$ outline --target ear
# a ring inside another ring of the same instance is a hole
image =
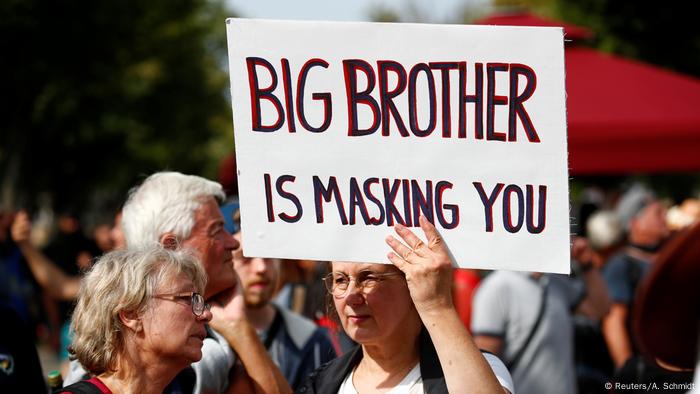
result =
[[[125,311],[123,310],[119,312],[119,318],[123,325],[128,328],[135,332],[140,332],[143,328],[141,320],[138,315],[135,311]]]
[[[179,243],[177,237],[172,233],[168,232],[161,235],[161,236],[159,240],[160,243],[164,248],[169,250],[173,250],[177,249]]]

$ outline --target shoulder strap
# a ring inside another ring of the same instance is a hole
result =
[[[88,381],[83,380],[75,383],[71,385],[64,388],[63,391],[59,390],[60,393],[85,394],[102,394],[102,391],[96,386]]]
[[[547,302],[548,284],[548,280],[544,285],[542,291],[542,298],[539,309],[537,317],[526,339],[523,344],[518,351],[514,355],[511,360],[506,363],[506,367],[512,372],[517,365],[525,351],[529,345],[542,320],[546,307]]]
[[[275,309],[275,316],[271,325],[267,331],[265,335],[264,343],[263,344],[266,349],[269,350],[283,322],[283,319],[279,310]]]
[[[324,364],[307,376],[306,384],[307,390],[299,389],[297,392],[311,391],[317,393],[337,393],[344,379],[359,363],[363,356],[362,347],[357,344],[354,348],[343,355]]]

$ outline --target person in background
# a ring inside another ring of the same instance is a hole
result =
[[[67,274],[62,270],[58,264],[54,262],[42,252],[33,246],[31,242],[31,236],[32,224],[26,211],[19,211],[11,227],[12,238],[19,248],[27,263],[36,281],[49,296],[54,299],[66,302],[73,302],[77,297],[80,286],[80,277]]]
[[[26,211],[22,210],[17,213],[11,228],[12,239],[16,244],[25,260],[29,269],[35,280],[52,300],[72,304],[77,297],[80,286],[80,276],[67,274],[60,266],[32,244],[31,239],[32,224]],[[69,365],[67,351],[72,339],[69,329],[68,321],[61,330],[61,348],[66,350],[61,360],[61,369],[63,374],[67,373]],[[106,248],[113,248],[115,244],[111,238],[111,231],[103,231],[103,235],[107,236],[110,240],[104,239],[100,243]],[[90,252],[102,254],[108,249]]]
[[[253,257],[245,257],[243,251],[242,234],[240,230],[233,235],[242,247],[234,251],[234,266],[240,280],[245,301],[247,318],[256,330],[272,359],[277,364],[292,388],[296,389],[306,377],[310,373],[321,365],[335,358],[336,354],[327,332],[312,321],[286,308],[271,302],[277,289],[282,261],[278,259]]]
[[[666,209],[653,193],[642,186],[636,185],[625,192],[619,201],[616,209],[626,233],[626,245],[605,264],[603,273],[613,303],[609,314],[603,319],[602,326],[603,334],[620,381],[634,382],[641,378],[639,370],[651,370],[655,368],[645,363],[643,358],[639,356],[631,330],[631,315],[637,286],[646,275],[656,254],[669,235],[669,231],[666,221]]]
[[[696,198],[686,198],[681,204],[673,206],[668,210],[667,217],[667,221],[670,231],[679,231],[692,225],[699,221],[700,221],[700,200]]]
[[[618,215],[613,210],[599,210],[590,215],[586,223],[587,234],[587,238],[593,252],[593,263],[596,268],[601,269],[611,256],[617,253],[622,245],[624,231]]]
[[[11,306],[0,300],[0,315],[4,319],[0,327],[0,393],[46,393],[47,389],[44,379],[41,366],[33,338],[32,331],[21,316]]]
[[[583,314],[593,319],[599,319],[606,314],[609,308],[609,299],[600,272],[593,267],[590,250],[583,238],[576,238],[572,247],[572,258],[579,264],[580,280],[573,280],[564,275],[506,271],[494,271],[483,280],[477,290],[474,300],[472,320],[472,332],[478,347],[502,357],[512,376],[518,393],[532,394],[553,393],[575,393],[577,385],[574,361],[574,330],[572,313]]]
[[[21,252],[11,238],[11,228],[17,218],[15,213],[0,209],[0,315],[2,319],[0,326],[0,393],[45,393],[47,389],[35,345],[34,330],[32,326],[36,317],[32,312],[37,301],[33,298],[34,288],[31,283],[31,273],[27,271]]]
[[[17,213],[13,211],[0,209],[0,302],[12,308],[27,326],[34,326],[42,319],[37,310],[41,300],[31,278],[31,273],[27,268],[26,263],[19,247],[12,239],[11,230],[16,220]]]
[[[94,227],[92,232],[94,244],[93,250],[93,255],[97,257],[114,249],[114,242],[111,236],[112,225],[107,223],[100,223]]]
[[[81,272],[89,268],[95,255],[94,246],[84,233],[76,209],[68,204],[62,208],[57,216],[57,232],[42,252],[59,267],[62,273],[79,281]],[[45,310],[52,336],[52,341],[64,366],[68,363],[68,346],[70,342],[69,325],[74,303],[65,297],[53,297],[51,292],[46,292],[44,302]]]
[[[180,371],[202,358],[202,344],[207,335],[205,325],[213,317],[202,295],[205,288],[206,274],[195,258],[186,253],[166,250],[158,245],[141,250],[120,250],[103,255],[83,280],[72,322],[72,328],[75,334],[70,350],[76,359],[92,374],[92,378],[63,388],[62,393],[84,393],[87,387],[97,388],[104,393],[162,393]]]
[[[110,237],[112,241],[114,249],[121,249],[126,247],[126,240],[121,226],[122,216],[122,211],[120,210],[115,216],[113,225],[110,230]]]
[[[453,262],[436,228],[422,215],[419,224],[428,240],[424,242],[406,228],[397,223],[394,228],[405,244],[392,237],[386,239],[393,252],[387,255],[392,264],[332,262],[332,272],[326,277],[325,282],[344,330],[359,345],[352,351],[322,366],[312,373],[298,392],[309,393],[342,393],[387,392],[395,388],[397,392],[414,393],[487,393],[514,392],[510,375],[497,357],[480,352],[461,321],[453,304],[451,291]]]

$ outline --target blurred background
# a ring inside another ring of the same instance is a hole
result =
[[[109,248],[99,236],[110,229],[129,189],[151,173],[166,169],[195,174],[223,182],[230,192],[235,192],[235,164],[231,157],[234,147],[227,67],[225,18],[230,16],[280,19],[559,26],[565,27],[569,123],[572,233],[585,234],[584,222],[594,211],[612,207],[626,185],[643,184],[656,192],[669,209],[699,195],[700,179],[700,35],[694,27],[696,16],[682,3],[665,4],[627,0],[533,0],[529,1],[441,0],[422,2],[413,0],[311,1],[224,1],[216,0],[90,1],[5,0],[0,3],[0,200],[0,243],[7,243],[12,213],[25,208],[33,220],[32,242],[45,250],[64,237],[51,255],[72,276],[81,268],[78,253],[60,255],[66,250],[87,250],[92,258]],[[42,347],[58,351],[56,317],[52,323],[51,301],[23,268],[9,269],[4,256],[1,275],[7,282],[6,295],[25,305],[24,317]],[[41,355],[53,370],[50,352]]]

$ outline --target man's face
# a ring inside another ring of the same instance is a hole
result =
[[[234,252],[234,266],[242,285],[246,306],[250,308],[260,308],[268,304],[272,298],[276,289],[279,276],[280,262],[278,259],[259,258],[248,258],[243,256],[242,247]],[[237,242],[241,243],[241,233],[237,232],[233,237]]]
[[[194,214],[194,224],[190,236],[182,242],[182,246],[193,250],[197,255],[208,277],[204,298],[208,298],[235,285],[236,279],[232,262],[233,257],[232,250],[239,248],[238,244],[224,228],[224,222],[217,203],[213,197],[207,197]]]
[[[637,237],[645,241],[650,244],[657,244],[664,240],[669,234],[669,230],[666,221],[666,209],[660,202],[656,201],[649,204],[632,220],[634,220],[632,229],[637,233]]]

